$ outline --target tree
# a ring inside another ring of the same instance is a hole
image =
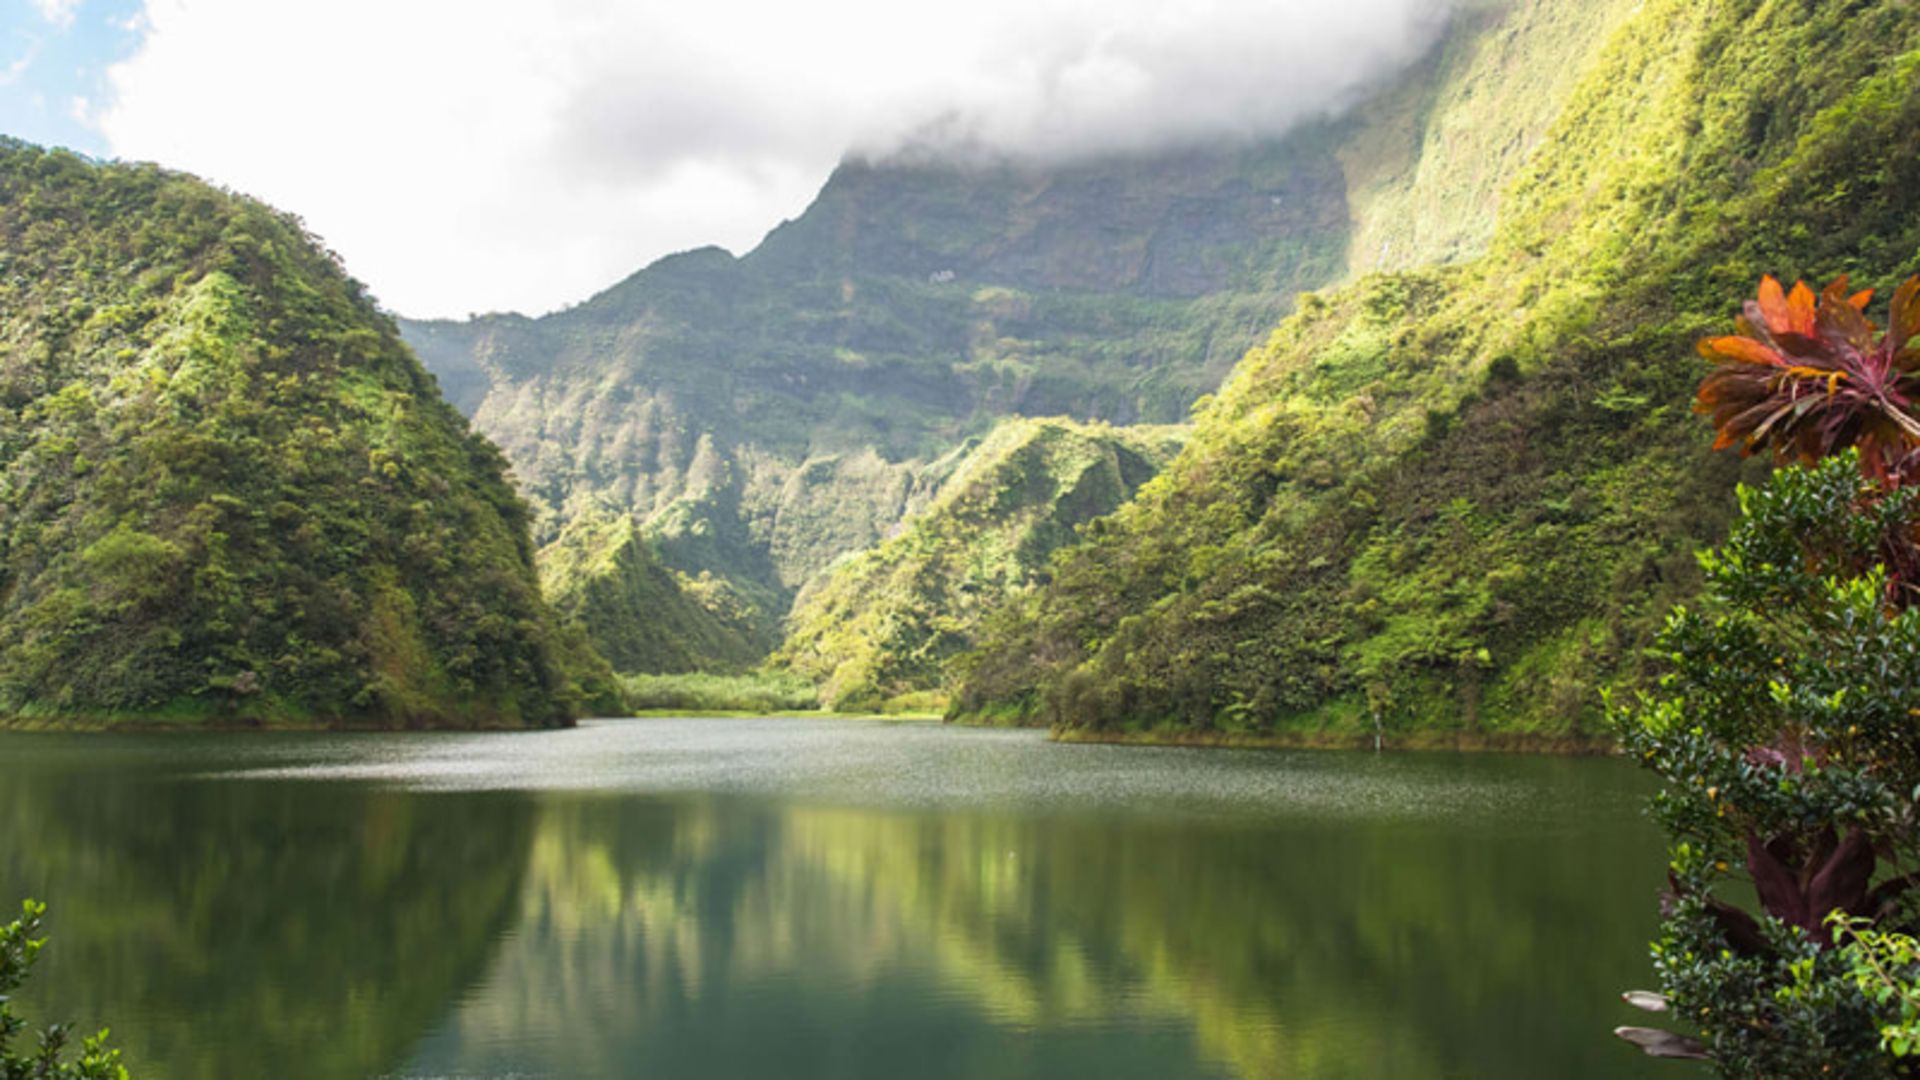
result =
[[[1699,350],[1720,365],[1702,384],[1698,403],[1721,431],[1717,445],[1770,450],[1787,463],[1763,488],[1740,490],[1741,518],[1723,548],[1700,557],[1708,583],[1704,607],[1672,613],[1657,645],[1671,667],[1656,692],[1608,709],[1625,748],[1666,782],[1654,810],[1670,838],[1670,886],[1654,956],[1664,993],[1629,995],[1629,1000],[1692,1023],[1700,1038],[1635,1027],[1620,1032],[1657,1056],[1707,1057],[1727,1076],[1920,1076],[1915,1050],[1917,964],[1912,936],[1920,909],[1920,650],[1920,559],[1915,556],[1920,519],[1914,374],[1920,354],[1907,344],[1920,324],[1920,278],[1900,287],[1884,337],[1863,316],[1871,294],[1848,294],[1844,278],[1816,297],[1803,283],[1788,293],[1769,277],[1731,337],[1707,339]],[[1757,911],[1734,903],[1742,877],[1751,884]]]
[[[0,1080],[128,1080],[129,1072],[121,1063],[119,1051],[106,1048],[108,1033],[105,1029],[83,1041],[78,1056],[73,1061],[63,1061],[72,1032],[67,1024],[51,1024],[36,1035],[34,1049],[21,1056],[10,1049],[13,1039],[27,1029],[27,1023],[12,1011],[10,997],[25,981],[46,940],[33,937],[39,930],[46,906],[29,899],[23,902],[21,918],[0,927]]]

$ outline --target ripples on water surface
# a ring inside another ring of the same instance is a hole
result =
[[[1287,753],[1052,745],[1036,734],[867,721],[619,720],[540,734],[149,737],[0,735],[0,904],[31,894],[51,901],[53,942],[28,1007],[112,1026],[143,1076],[1176,1077],[1553,1077],[1635,1075],[1640,1064],[1606,1032],[1626,1016],[1613,995],[1648,980],[1646,951],[1661,863],[1658,838],[1638,814],[1647,786],[1621,762],[1497,756]]]

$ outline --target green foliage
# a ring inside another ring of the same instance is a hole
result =
[[[552,725],[612,688],[603,665],[559,629],[534,580],[526,508],[509,485],[500,453],[465,427],[365,292],[291,217],[154,166],[107,165],[0,141],[0,719],[67,722],[347,723],[381,725]]]
[[[1741,489],[1742,518],[1722,550],[1702,558],[1708,587],[1705,609],[1674,611],[1657,644],[1670,669],[1656,692],[1614,712],[1625,748],[1666,781],[1654,807],[1670,838],[1672,896],[1655,950],[1656,968],[1676,1014],[1697,1027],[1724,1076],[1904,1075],[1887,1056],[1912,1020],[1912,969],[1880,960],[1916,927],[1912,870],[1920,858],[1920,726],[1915,725],[1912,688],[1920,683],[1920,608],[1889,605],[1885,566],[1875,560],[1889,530],[1909,533],[1916,525],[1914,491],[1888,495],[1863,478],[1852,450],[1812,467],[1781,470],[1764,489]],[[1736,866],[1753,882],[1757,913],[1730,902]]]
[[[26,1022],[12,1011],[9,998],[24,982],[46,941],[32,936],[39,932],[46,906],[30,899],[23,901],[21,917],[0,927],[0,1080],[127,1080],[129,1073],[120,1060],[120,1051],[107,1048],[108,1030],[84,1039],[78,1057],[71,1061],[64,1060],[71,1033],[69,1026],[52,1024],[37,1035],[35,1048],[25,1056],[15,1053],[9,1044],[27,1028]]]
[[[933,494],[948,453],[1007,417],[1063,415],[1119,423],[1172,423],[1289,309],[1295,291],[1330,281],[1342,271],[1347,223],[1344,181],[1329,132],[1318,127],[1282,142],[1036,167],[849,161],[834,173],[813,205],[741,259],[712,248],[664,259],[577,307],[538,319],[494,315],[461,323],[402,323],[409,341],[508,456],[528,497],[551,515],[541,541],[552,541],[575,515],[609,511],[633,516],[670,572],[725,581],[777,622],[801,590],[837,559],[877,544]],[[664,599],[668,611],[699,605]]]
[[[627,673],[665,673],[704,670],[738,670],[752,665],[768,651],[774,633],[764,605],[771,599],[751,600],[728,582],[705,573],[697,577],[668,568],[630,516],[588,511],[576,515],[537,557],[545,593],[561,617],[586,638],[615,669]]]
[[[1070,728],[1319,736],[1442,730],[1552,736],[1603,733],[1595,691],[1645,685],[1654,673],[1645,655],[1666,611],[1702,585],[1691,552],[1725,534],[1742,465],[1715,459],[1681,406],[1697,379],[1685,347],[1723,319],[1724,297],[1768,272],[1885,280],[1920,249],[1911,199],[1920,172],[1920,10],[1891,0],[1842,5],[1652,1],[1613,8],[1607,37],[1583,57],[1537,147],[1513,167],[1487,254],[1458,265],[1371,276],[1307,300],[1198,412],[1187,448],[1127,506],[1056,557],[1043,590],[993,619],[954,696],[958,716],[1022,717]],[[1486,63],[1524,63],[1534,34],[1564,31],[1557,22],[1514,20]]]
[[[1035,584],[1051,552],[1074,539],[1080,526],[1115,509],[1170,458],[1179,444],[1175,430],[1140,427],[1125,429],[1052,419],[1006,421],[962,456],[927,507],[904,523],[898,536],[838,564],[797,602],[786,641],[770,661],[818,682],[829,708],[872,711],[905,694],[932,694],[942,688],[944,663],[973,644],[981,621]]]
[[[734,675],[699,673],[624,676],[623,681],[629,705],[635,710],[685,710],[697,712],[754,712],[759,713],[809,711],[819,708],[819,694],[811,681],[800,676],[775,671]]]
[[[1881,1048],[1896,1059],[1920,1055],[1920,941],[1905,933],[1876,931],[1869,920],[1845,917],[1836,912],[1830,919],[1837,940],[1843,941],[1843,956],[1856,988],[1884,1018],[1880,1026]],[[1805,977],[1797,981],[1791,991],[1797,995],[1817,992],[1808,964]]]

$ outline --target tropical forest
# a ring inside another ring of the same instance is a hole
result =
[[[0,0],[0,1080],[239,1077],[1306,1078],[1920,1077],[1920,7],[1909,0],[1109,0],[984,0],[968,7],[715,0],[710,4]]]

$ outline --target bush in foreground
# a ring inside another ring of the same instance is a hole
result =
[[[1629,995],[1631,1001],[1689,1022],[1700,1037],[1635,1027],[1620,1033],[1657,1056],[1707,1058],[1726,1076],[1920,1076],[1920,969],[1913,935],[1920,917],[1920,625],[1920,467],[1920,411],[1913,405],[1920,351],[1908,345],[1920,328],[1920,281],[1909,281],[1895,296],[1890,330],[1881,336],[1864,315],[1871,294],[1848,294],[1844,278],[1818,296],[1801,284],[1789,292],[1768,278],[1732,336],[1703,340],[1700,352],[1720,364],[1701,386],[1699,406],[1719,428],[1719,445],[1771,450],[1788,466],[1761,488],[1740,490],[1741,518],[1723,548],[1702,556],[1708,590],[1702,610],[1673,612],[1657,645],[1671,667],[1656,693],[1611,711],[1625,748],[1666,782],[1654,810],[1670,838],[1670,885],[1654,957],[1663,993]]]
[[[0,927],[0,1080],[128,1080],[129,1072],[120,1061],[120,1052],[106,1048],[107,1030],[83,1040],[78,1057],[71,1061],[64,1060],[72,1029],[62,1024],[49,1025],[33,1038],[34,1048],[23,1056],[12,1049],[13,1040],[27,1030],[27,1023],[12,1011],[10,996],[24,983],[46,940],[33,937],[39,931],[46,906],[29,899],[23,902],[21,917]]]

